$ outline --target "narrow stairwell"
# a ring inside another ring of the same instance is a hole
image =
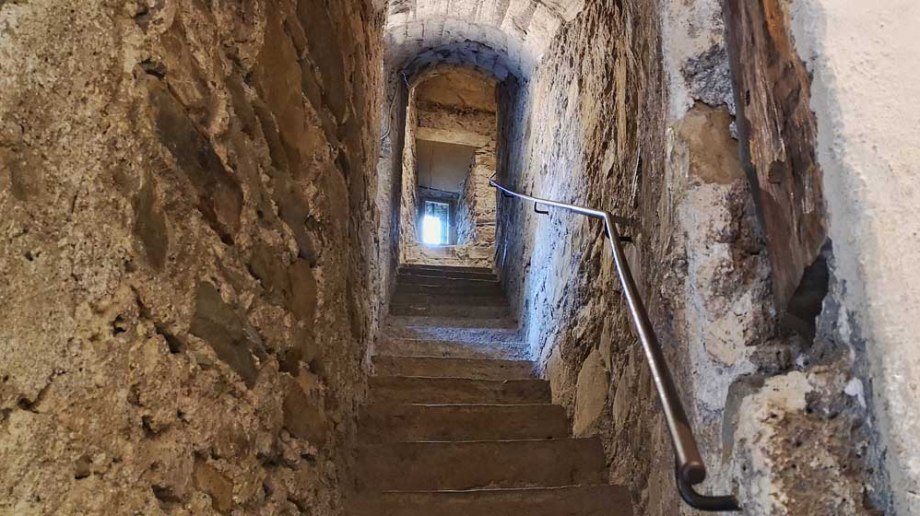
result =
[[[631,505],[627,489],[607,484],[603,450],[599,439],[572,439],[564,408],[551,404],[549,383],[534,376],[534,364],[526,360],[507,301],[495,275],[488,269],[413,266],[400,269],[383,342],[374,361],[375,375],[370,378],[370,395],[359,424],[356,496],[348,503],[349,516],[556,516],[631,515]]]

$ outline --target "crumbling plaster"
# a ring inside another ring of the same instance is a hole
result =
[[[836,266],[833,272],[843,286],[841,302],[853,315],[841,337],[869,354],[872,396],[884,450],[894,512],[901,514],[920,514],[920,366],[920,353],[915,340],[920,331],[920,273],[914,263],[920,255],[920,205],[916,202],[920,191],[920,117],[918,70],[920,66],[920,47],[916,44],[920,7],[916,2],[887,0],[870,4],[856,1],[796,0],[790,3],[795,46],[813,75],[811,104],[818,121],[818,160],[824,171],[825,198],[829,215],[829,235],[833,241]]]

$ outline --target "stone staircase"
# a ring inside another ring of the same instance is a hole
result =
[[[347,502],[348,516],[594,516],[631,515],[631,505],[627,489],[607,484],[603,451],[599,439],[572,439],[564,408],[552,404],[548,382],[536,378],[523,346],[517,341],[516,324],[497,278],[487,269],[412,266],[400,268],[384,339],[374,361],[375,374],[370,379],[370,396],[359,423],[356,493]]]

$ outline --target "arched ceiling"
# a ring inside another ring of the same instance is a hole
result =
[[[492,72],[497,77],[502,78],[510,73],[520,77],[527,75],[540,58],[561,24],[573,18],[583,7],[585,0],[389,0],[387,6],[386,40],[387,44],[387,62],[392,70],[401,70],[411,65],[418,69],[442,62],[475,66]]]

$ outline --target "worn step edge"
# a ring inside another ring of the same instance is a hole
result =
[[[471,319],[505,319],[511,317],[511,308],[507,305],[478,305],[457,303],[453,304],[411,303],[391,303],[389,313],[394,316],[412,316],[441,317]]]
[[[387,325],[390,326],[436,328],[469,328],[492,329],[514,329],[518,327],[517,321],[511,317],[481,318],[472,318],[432,316],[420,315],[392,315],[389,319]]]
[[[534,378],[535,365],[532,361],[522,360],[505,360],[481,358],[448,358],[395,356],[374,356],[373,361],[375,373],[381,376],[395,376],[463,378],[488,380],[521,379]]]
[[[454,292],[448,292],[443,289],[433,293],[415,292],[403,292],[397,288],[389,304],[431,303],[439,305],[451,305],[502,306],[508,304],[508,299],[503,292],[499,290],[485,295],[467,294],[458,294]]]
[[[461,403],[502,404],[538,403],[549,402],[551,395],[549,385],[545,380],[533,379],[509,380],[484,380],[453,378],[392,376],[372,376],[369,380],[370,393],[369,397],[371,402],[427,403]]]
[[[365,406],[359,419],[359,438],[362,443],[429,442],[447,441],[557,439],[570,437],[569,423],[563,407],[547,403],[515,404],[425,404],[376,403]]]
[[[392,337],[384,337],[378,345],[376,350],[377,356],[403,356],[425,358],[471,358],[494,359],[522,359],[528,356],[526,346],[521,342],[490,343],[425,339],[419,339]]]
[[[396,276],[396,285],[415,284],[445,286],[449,286],[453,285],[460,286],[468,285],[471,286],[500,286],[500,281],[496,278],[459,278],[419,274],[401,274]]]
[[[347,516],[430,516],[434,514],[441,516],[632,516],[632,504],[629,492],[625,487],[605,484],[585,484],[553,487],[423,491],[387,491],[357,494],[346,501]]]
[[[462,279],[472,279],[476,280],[481,279],[497,281],[498,279],[497,275],[492,272],[447,271],[432,270],[399,270],[397,273],[397,278],[401,278],[409,276],[430,277],[439,278]]]
[[[438,271],[461,272],[488,273],[492,273],[495,271],[491,268],[486,267],[464,266],[436,265],[415,264],[400,264],[397,270],[431,270]]]
[[[480,295],[485,296],[498,295],[505,296],[504,291],[499,284],[473,284],[449,285],[404,283],[396,286],[396,295],[405,294],[422,294],[443,295],[447,294],[456,295]]]
[[[364,489],[387,490],[418,490],[467,489],[493,487],[514,487],[555,486],[604,482],[607,474],[603,449],[598,438],[566,438],[558,439],[483,441],[449,441],[367,444],[359,446],[357,465],[359,487]]]

